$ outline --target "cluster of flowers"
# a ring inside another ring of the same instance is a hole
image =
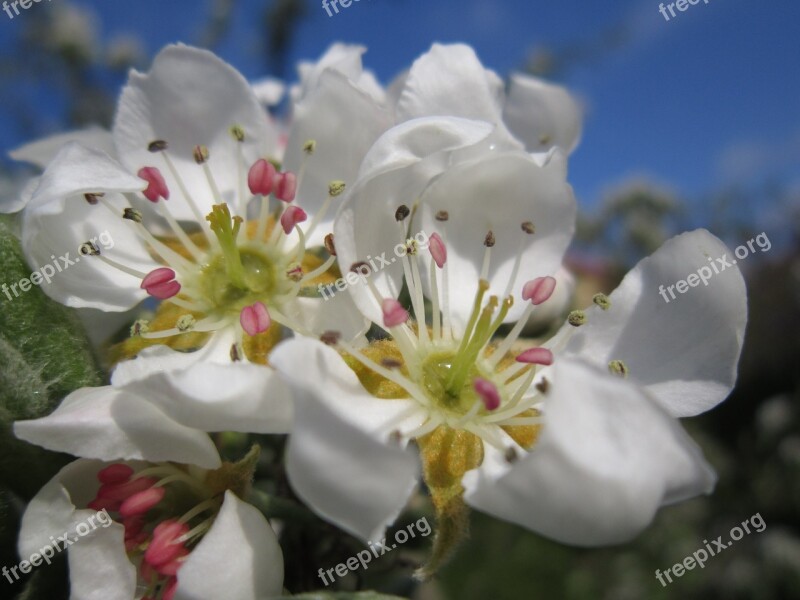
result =
[[[676,419],[708,410],[724,399],[734,382],[746,318],[746,294],[739,270],[727,269],[713,287],[668,307],[650,289],[726,252],[723,243],[703,229],[679,235],[634,268],[611,296],[597,295],[592,307],[574,312],[552,338],[534,347],[518,338],[529,317],[556,301],[557,275],[575,227],[576,203],[567,180],[567,160],[582,131],[579,106],[563,88],[518,74],[505,86],[465,45],[435,45],[389,88],[382,89],[361,65],[362,48],[335,45],[315,64],[302,65],[288,124],[275,123],[263,106],[265,86],[252,86],[235,70],[207,51],[176,44],[158,53],[148,74],[133,72],[120,98],[113,131],[82,131],[24,147],[14,155],[44,168],[22,203],[22,245],[33,269],[45,264],[52,254],[81,245],[85,258],[44,290],[67,306],[126,317],[143,302],[155,310],[151,319],[135,321],[128,340],[114,347],[110,386],[75,390],[50,416],[14,424],[19,439],[80,457],[60,472],[26,508],[19,544],[23,556],[103,507],[116,521],[69,550],[72,597],[110,600],[204,598],[247,600],[281,594],[284,561],[270,523],[246,501],[250,463],[224,464],[208,432],[289,434],[285,465],[294,492],[318,515],[363,540],[380,539],[423,479],[437,514],[437,534],[422,579],[436,570],[463,534],[470,506],[568,544],[593,545],[626,542],[649,524],[658,508],[712,490],[715,475]],[[316,290],[400,244],[408,246],[403,258],[324,302]],[[86,242],[98,231],[109,231],[116,243],[110,251]],[[375,324],[389,334],[376,340],[365,335]],[[414,233],[427,234],[428,248],[417,247]]]

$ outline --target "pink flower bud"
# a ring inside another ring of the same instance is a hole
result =
[[[244,307],[240,313],[240,323],[245,332],[250,336],[254,336],[267,330],[271,324],[271,319],[266,306],[261,302],[257,302],[252,305]]]
[[[180,292],[181,284],[174,280],[176,275],[174,270],[165,267],[161,267],[150,272],[143,280],[140,287],[148,292],[148,294],[158,299],[164,300],[175,296]]]
[[[384,325],[388,328],[394,327],[405,323],[409,318],[409,314],[397,300],[388,298],[383,300],[381,306],[383,314],[383,319]]]
[[[556,281],[553,277],[547,276],[537,278],[526,283],[523,288],[522,295],[523,300],[530,300],[533,305],[538,305],[548,300],[552,295],[556,285]]]
[[[437,266],[441,269],[447,261],[447,249],[438,233],[433,233],[429,238],[429,250]]]
[[[543,348],[530,348],[517,356],[515,361],[522,363],[543,365],[548,366],[553,363],[553,354],[549,349]]]
[[[289,206],[283,213],[280,220],[282,228],[287,235],[292,231],[297,224],[304,222],[307,218],[306,212],[302,209],[296,206]]]
[[[475,378],[473,382],[473,388],[480,397],[487,411],[494,411],[500,406],[501,400],[500,395],[495,384],[490,381],[483,378]]]
[[[143,167],[137,172],[138,177],[146,181],[148,185],[146,189],[141,193],[151,202],[156,203],[161,199],[168,200],[170,194],[166,183],[160,171],[155,167]]]
[[[268,161],[264,159],[258,159],[251,167],[248,174],[248,186],[252,194],[259,195],[268,196],[272,191],[275,177],[277,173],[275,167]]]

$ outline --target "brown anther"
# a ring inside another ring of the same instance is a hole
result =
[[[334,240],[334,236],[331,232],[325,236],[324,241],[324,246],[328,253],[332,256],[336,256],[336,250]]]
[[[389,442],[394,445],[400,446],[402,442],[402,433],[398,430],[393,430],[389,435]]]
[[[526,221],[521,224],[521,230],[527,234],[534,234],[535,232],[535,228],[534,224],[530,221]]]
[[[193,150],[193,157],[195,161],[198,165],[204,164],[208,160],[210,155],[208,148],[204,145],[196,145]]]
[[[381,365],[387,368],[393,369],[394,368],[400,368],[403,363],[397,359],[389,357],[381,358]]]
[[[327,345],[332,346],[336,346],[341,338],[341,332],[330,330],[322,333],[319,338],[321,342]]]
[[[517,450],[513,446],[510,446],[505,450],[504,457],[507,463],[512,463],[516,462],[519,458]]]
[[[435,217],[436,220],[441,222],[445,222],[449,220],[449,215],[448,211],[442,210],[436,212]]]
[[[167,150],[168,146],[167,142],[163,140],[156,140],[149,143],[148,147],[148,151],[154,153],[161,152]]]
[[[89,242],[83,243],[80,247],[79,251],[83,255],[97,256],[101,254],[99,247],[95,244],[90,241]]]
[[[490,229],[486,235],[484,241],[484,245],[489,248],[493,247],[495,245],[496,241],[494,234]]]
[[[396,221],[401,222],[408,217],[410,213],[410,209],[405,205],[400,205],[397,209],[395,213],[395,217]]]
[[[543,377],[541,381],[535,385],[536,389],[542,394],[546,395],[548,393],[550,385],[548,379]]]
[[[303,152],[307,155],[311,155],[315,152],[316,148],[316,140],[310,139],[304,143],[302,148]]]
[[[236,362],[241,361],[242,357],[239,350],[238,344],[232,344],[230,351],[230,358],[232,362]]]
[[[142,213],[138,210],[133,208],[128,207],[123,209],[123,219],[130,220],[136,223],[142,223],[143,217]]]
[[[106,196],[104,193],[87,193],[83,195],[85,199],[90,205],[95,205],[99,203],[99,198]]]
[[[371,272],[370,268],[369,263],[362,261],[351,264],[350,271],[351,272],[362,275],[367,275]]]

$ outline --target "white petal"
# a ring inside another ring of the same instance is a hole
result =
[[[206,362],[199,362],[185,369],[164,370],[130,383],[122,389],[128,392],[146,398],[178,423],[204,431],[233,431],[257,433],[285,433],[289,432],[292,415],[292,404],[289,392],[278,375],[272,368],[247,362],[229,363],[224,365]]]
[[[132,600],[136,587],[136,569],[127,557],[124,546],[124,529],[122,525],[112,521],[107,512],[102,514],[90,509],[78,509],[94,499],[99,485],[96,475],[106,464],[98,461],[78,460],[66,466],[38,492],[28,505],[22,519],[18,543],[19,555],[26,558],[48,546],[59,552],[67,546],[70,569],[71,599],[82,600]],[[61,540],[65,534],[74,542],[70,545]],[[58,550],[52,545],[55,540]]]
[[[397,297],[401,291],[403,270],[400,262],[396,260],[395,247],[406,239],[394,219],[394,213],[400,204],[407,204],[417,197],[432,178],[440,174],[449,164],[452,153],[466,147],[479,143],[492,133],[491,126],[487,123],[462,119],[437,117],[413,120],[391,129],[377,141],[363,162],[357,183],[345,199],[334,223],[334,231],[340,268],[346,275],[354,263],[374,258],[380,270],[369,278],[384,297]],[[366,286],[360,283],[348,287],[359,309],[371,320],[381,323],[381,311],[372,294]],[[390,262],[392,266],[382,267],[378,257]]]
[[[27,178],[22,175],[0,181],[0,213],[5,214],[11,214],[19,212],[28,205],[39,185],[39,177],[33,177]]]
[[[131,600],[134,596],[137,578],[135,568],[128,558],[125,549],[124,537],[125,533],[124,527],[119,523],[114,522],[108,527],[101,526],[85,537],[81,537],[68,550],[70,577],[70,600]]]
[[[396,519],[416,485],[418,474],[418,459],[408,451],[387,444],[390,431],[404,426],[401,416],[413,405],[407,400],[382,400],[373,397],[365,391],[344,361],[334,350],[318,342],[306,339],[294,339],[280,344],[271,355],[271,362],[287,379],[295,397],[295,421],[287,452],[287,469],[293,489],[318,514],[365,541],[381,539],[386,526]]]
[[[422,196],[420,230],[429,236],[434,232],[440,232],[448,250],[448,282],[441,282],[442,271],[437,269],[440,291],[447,284],[452,322],[457,329],[463,329],[471,313],[485,252],[483,241],[490,230],[494,233],[496,244],[492,249],[489,275],[490,293],[502,298],[512,276],[515,262],[520,260],[520,266],[509,288],[517,301],[509,312],[506,321],[517,320],[526,306],[519,295],[525,282],[540,276],[552,275],[558,271],[573,234],[576,206],[571,187],[565,182],[559,169],[538,166],[530,156],[522,152],[490,155],[482,160],[454,166],[432,183]],[[521,224],[529,221],[535,225],[535,234],[529,235],[522,231]],[[450,219],[442,224],[434,216],[440,211],[447,211]],[[428,272],[430,261],[428,253],[424,251],[423,271]]]
[[[104,152],[83,145],[77,142],[70,142],[60,149],[41,177],[40,184],[31,201],[55,213],[59,210],[57,201],[70,196],[111,191],[122,192],[137,192],[147,187],[147,183],[130,172]]]
[[[508,97],[504,110],[504,120],[511,132],[524,143],[527,150],[533,152],[541,152],[558,145],[567,155],[574,150],[580,139],[582,124],[582,110],[578,103],[563,87],[523,74],[513,74],[511,79]]]
[[[41,286],[47,295],[68,306],[118,312],[129,310],[147,297],[139,278],[108,265],[97,257],[80,255],[80,247],[84,243],[92,240],[103,255],[130,268],[146,273],[160,265],[153,260],[140,240],[121,217],[122,207],[129,205],[119,194],[106,193],[106,201],[120,208],[120,219],[101,206],[88,204],[82,195],[74,195],[43,202],[34,200],[23,213],[22,226],[22,247],[33,272],[40,271],[45,278]]]
[[[234,598],[238,600],[261,600],[281,594],[283,583],[283,556],[275,534],[267,521],[257,509],[238,499],[231,491],[226,491],[222,507],[209,531],[192,551],[178,573],[178,587],[174,600],[217,600],[223,598]]]
[[[259,101],[267,107],[272,107],[278,105],[283,98],[286,92],[286,86],[282,80],[270,77],[266,77],[252,83],[253,92]]]
[[[51,415],[35,420],[17,421],[14,426],[15,436],[50,450],[69,453],[77,456],[111,461],[140,459],[153,462],[170,461],[196,465],[206,468],[214,468],[220,466],[220,458],[211,440],[206,434],[173,421],[159,408],[141,397],[124,390],[107,386],[96,388],[82,388],[71,393]]]
[[[273,154],[277,147],[277,134],[248,83],[237,71],[210,52],[181,45],[173,45],[161,50],[147,75],[133,71],[122,94],[113,130],[114,139],[122,162],[135,173],[143,166],[154,166],[160,169],[172,194],[169,201],[172,212],[178,219],[195,220],[174,178],[167,168],[162,157],[147,150],[153,140],[163,140],[169,143],[169,155],[175,163],[188,190],[204,216],[214,203],[233,201],[240,184],[237,154],[240,150],[244,156],[243,174],[259,157]],[[193,160],[193,147],[204,144],[210,151],[209,166],[222,198],[215,198],[201,168]],[[229,131],[236,124],[245,131],[245,141],[239,144]]]
[[[236,338],[233,328],[229,327],[214,332],[204,346],[193,352],[176,351],[164,345],[157,345],[146,348],[139,352],[136,358],[120,362],[112,372],[111,383],[116,387],[123,387],[134,381],[143,379],[163,371],[170,372],[179,371],[198,364],[207,364],[228,365],[232,362],[230,356],[231,347]]]
[[[115,149],[111,133],[99,127],[93,126],[85,129],[63,133],[29,143],[10,152],[9,156],[15,160],[31,163],[43,169],[54,159],[60,149],[69,142],[76,142],[114,157]]]
[[[405,86],[397,105],[397,117],[399,122],[415,118],[438,115],[445,115],[486,121],[495,125],[504,137],[511,137],[501,119],[502,101],[502,83],[495,74],[484,69],[471,47],[463,44],[442,45],[434,44],[430,50],[415,61],[405,82]]]
[[[297,66],[300,77],[300,85],[295,87],[292,91],[293,102],[302,102],[319,86],[322,75],[327,71],[332,71],[342,74],[346,79],[355,84],[361,81],[363,73],[362,61],[361,57],[366,51],[365,46],[334,43],[326,51],[315,63],[309,62],[302,62]]]
[[[319,211],[328,196],[329,182],[336,180],[344,181],[347,186],[353,186],[362,159],[378,137],[391,123],[391,117],[376,101],[360,90],[341,73],[329,69],[321,75],[317,86],[295,109],[294,118],[284,160],[285,170],[297,172],[304,162],[308,162],[295,203],[301,207],[312,217]],[[306,241],[309,246],[321,245],[325,235],[331,232],[334,215],[341,196],[333,200],[333,205]],[[303,146],[307,140],[316,140],[316,148],[313,156],[307,156],[303,151]]]
[[[295,318],[310,332],[317,336],[328,331],[338,331],[346,341],[355,342],[359,346],[370,324],[363,316],[356,306],[352,296],[345,292],[333,293],[329,287],[323,298],[297,298],[293,304]]]
[[[487,456],[485,465],[466,474],[463,480],[467,503],[480,510],[521,525],[564,543],[588,546],[621,543],[630,540],[649,524],[660,505],[711,492],[716,478],[696,446],[677,423],[653,403],[635,385],[578,361],[560,359],[555,363],[552,387],[544,405],[545,423],[539,438],[531,452],[510,466],[494,451]]]
[[[726,246],[706,230],[697,230],[672,238],[651,256],[642,260],[624,279],[618,288],[610,295],[611,307],[607,312],[593,306],[587,311],[588,323],[576,331],[566,350],[605,368],[611,360],[622,360],[628,368],[630,379],[645,387],[666,411],[675,416],[691,416],[708,410],[723,400],[734,386],[747,318],[747,302],[745,284],[737,266],[729,266],[716,275],[709,259],[735,259]],[[701,269],[707,269],[707,285],[699,284],[673,299],[667,288]],[[660,292],[660,286],[665,286],[666,303]]]

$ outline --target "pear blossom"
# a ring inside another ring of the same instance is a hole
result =
[[[726,252],[724,244],[704,229],[682,234],[636,266],[610,296],[599,295],[591,308],[575,312],[551,339],[532,347],[518,338],[526,322],[553,299],[561,262],[574,230],[575,206],[561,151],[556,148],[543,155],[528,154],[497,135],[500,125],[466,119],[429,117],[410,120],[385,133],[371,149],[334,225],[338,258],[343,271],[396,244],[406,244],[406,256],[349,290],[363,314],[392,337],[359,349],[331,333],[322,338],[332,347],[308,338],[281,343],[270,358],[294,392],[294,423],[287,453],[288,474],[297,494],[322,516],[363,539],[376,539],[400,513],[422,474],[440,521],[432,557],[419,576],[429,577],[464,533],[467,505],[567,543],[586,546],[626,542],[647,526],[660,506],[711,491],[715,474],[675,419],[706,411],[724,399],[734,383],[746,319],[746,295],[742,276],[736,268],[725,271],[725,280],[667,307],[657,295],[658,283],[671,281]],[[436,241],[427,251],[415,246],[410,233],[418,229]],[[409,308],[396,302],[404,285],[409,290]],[[495,336],[502,324],[517,322],[505,335]],[[430,302],[430,326],[426,321],[426,301]]]
[[[22,245],[33,268],[68,249],[80,249],[80,256],[44,291],[69,306],[109,312],[127,311],[149,298],[160,302],[153,319],[133,325],[134,336],[119,348],[115,360],[138,356],[153,374],[161,370],[164,359],[188,368],[202,358],[197,349],[210,344],[216,357],[219,339],[231,340],[225,351],[229,362],[243,360],[264,364],[270,348],[288,331],[315,336],[334,324],[352,340],[361,337],[367,326],[345,294],[325,304],[315,292],[318,280],[336,279],[329,271],[336,259],[310,252],[328,236],[341,189],[354,180],[361,156],[390,122],[388,112],[336,70],[323,69],[306,95],[297,103],[283,162],[276,166],[272,157],[279,152],[277,131],[243,76],[209,52],[177,44],[158,53],[148,74],[133,72],[121,95],[113,130],[114,154],[94,147],[87,135],[64,145],[48,164],[22,216]],[[114,239],[114,248],[102,248],[91,240],[102,230]],[[39,159],[54,146],[50,143],[17,154]]]
[[[252,454],[238,464],[224,464],[208,434],[172,419],[162,409],[131,390],[105,387],[80,389],[69,395],[51,415],[35,420],[15,422],[14,431],[19,438],[52,450],[71,453],[79,458],[62,469],[30,502],[23,516],[18,544],[20,555],[29,556],[65,533],[73,541],[67,548],[72,600],[190,600],[229,598],[258,600],[282,593],[283,557],[275,534],[262,513],[242,500],[248,489],[256,455]],[[102,510],[114,521],[84,536],[79,526]],[[233,423],[221,412],[216,423],[224,427]]]

